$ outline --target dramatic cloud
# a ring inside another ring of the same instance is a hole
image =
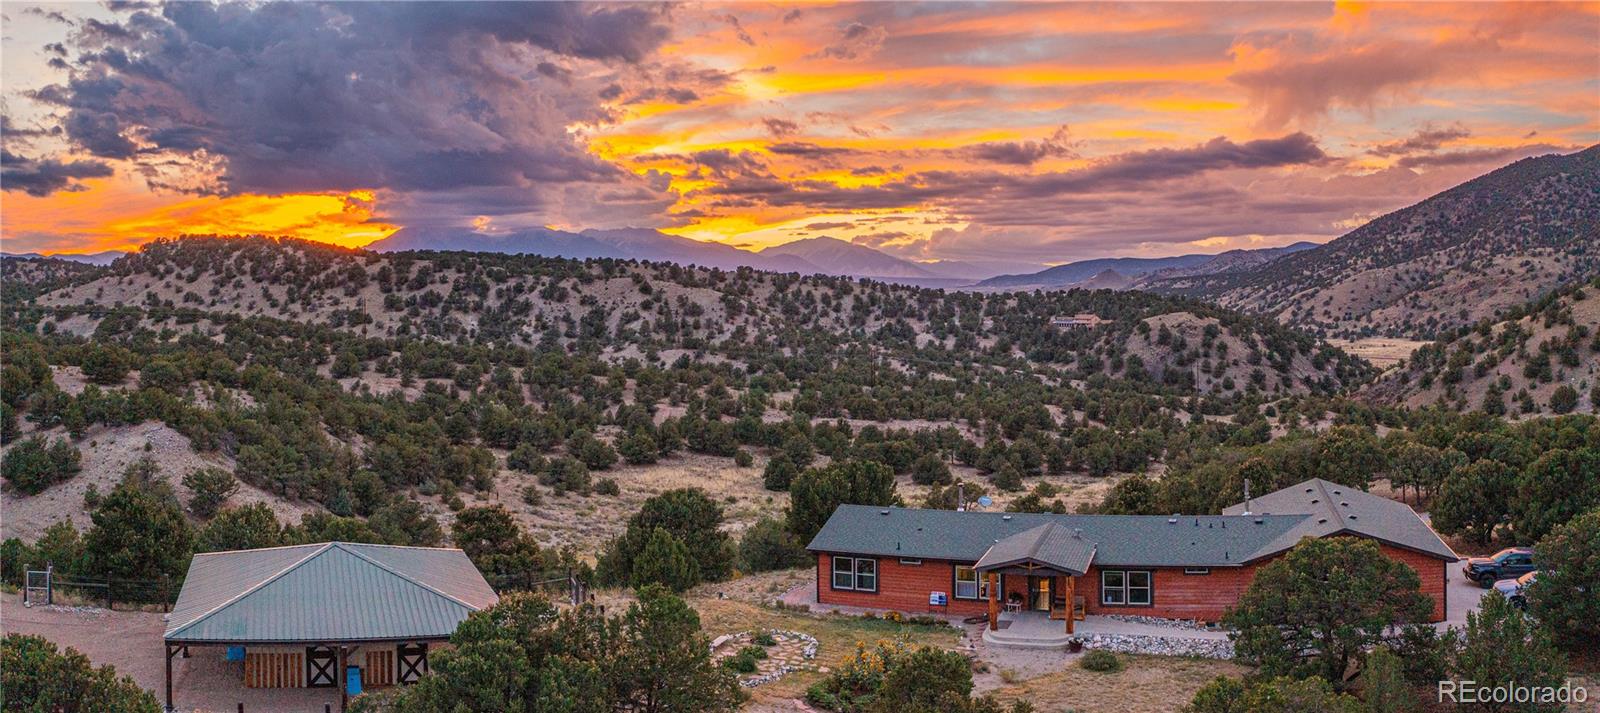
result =
[[[800,125],[796,122],[779,118],[771,117],[765,117],[761,119],[762,123],[766,129],[772,136],[781,138],[793,136],[799,134],[801,130]]]
[[[1381,144],[1373,148],[1370,153],[1377,156],[1401,156],[1421,152],[1430,152],[1438,150],[1444,144],[1471,136],[1471,132],[1459,122],[1447,127],[1424,126],[1411,136],[1402,140]]]
[[[10,245],[124,247],[157,232],[246,228],[358,245],[402,227],[654,227],[685,237],[758,247],[823,233],[913,259],[1018,265],[1115,253],[1153,255],[1321,240],[1521,157],[1600,143],[1594,69],[1600,14],[1592,3],[1257,3],[1253,5],[1009,3],[692,4],[416,2],[350,3],[111,3],[7,8],[5,21],[4,231]]]
[[[71,161],[63,162],[51,159],[33,159],[6,151],[0,153],[0,183],[8,190],[18,190],[34,196],[45,196],[56,191],[66,190],[70,191],[83,190],[79,179],[108,177],[113,174],[110,165],[99,161]]]
[[[599,95],[611,84],[629,85],[639,75],[653,76],[661,84],[634,92],[633,100],[691,101],[721,73],[643,64],[669,33],[656,8],[623,5],[439,3],[267,4],[263,5],[178,3],[134,12],[121,22],[86,22],[74,38],[84,52],[65,83],[42,87],[33,97],[64,112],[63,127],[74,148],[101,159],[180,165],[185,177],[163,184],[217,194],[306,192],[382,188],[401,193],[451,192],[457,216],[529,212],[557,200],[556,187],[573,183],[629,183],[631,176],[590,153],[568,128],[615,120]],[[516,206],[502,202],[507,188],[523,195]]]
[[[842,35],[833,43],[825,47],[819,52],[818,56],[841,60],[853,60],[867,57],[877,52],[887,37],[887,30],[881,26],[871,26],[857,22],[851,22],[843,28]]]
[[[1048,139],[1037,141],[1013,142],[990,142],[964,148],[957,153],[977,160],[1022,166],[1028,166],[1048,158],[1064,158],[1077,156],[1068,140],[1068,132],[1066,127],[1061,127]]]

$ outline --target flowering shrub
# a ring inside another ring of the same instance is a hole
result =
[[[908,641],[901,639],[880,639],[872,645],[858,641],[855,651],[842,659],[826,679],[810,687],[806,695],[808,702],[819,707],[844,713],[852,713],[863,710],[880,688],[886,673],[899,661],[906,657],[912,650]]]

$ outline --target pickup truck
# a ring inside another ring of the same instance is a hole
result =
[[[1528,588],[1538,576],[1538,571],[1527,573],[1516,579],[1503,579],[1494,583],[1493,587],[1496,592],[1507,599],[1512,606],[1519,609],[1525,609],[1527,605],[1526,597]]]
[[[1537,570],[1534,548],[1526,547],[1513,547],[1502,550],[1488,558],[1468,558],[1463,568],[1464,576],[1485,588],[1489,588],[1498,580],[1513,579]]]

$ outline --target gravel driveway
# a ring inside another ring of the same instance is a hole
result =
[[[162,635],[165,628],[161,613],[117,611],[60,607],[23,607],[18,594],[0,596],[0,631],[43,636],[59,646],[77,649],[97,665],[109,664],[163,701],[165,682]],[[174,659],[174,696],[177,709],[186,712],[233,713],[242,702],[246,712],[321,713],[327,704],[336,712],[339,706],[338,689],[252,689],[242,686],[242,663],[224,661],[221,647],[193,647],[190,659]]]

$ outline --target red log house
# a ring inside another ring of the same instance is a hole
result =
[[[1385,554],[1415,569],[1425,591],[1434,601],[1433,622],[1445,619],[1447,565],[1459,558],[1408,505],[1346,486],[1315,478],[1225,509],[1222,515],[1123,516],[977,512],[848,505],[839,507],[807,548],[817,556],[817,602],[907,612],[989,616],[992,627],[1000,609],[1041,612],[1065,621],[1066,632],[1085,614],[1126,614],[1212,622],[1220,619],[1249,585],[1256,570],[1307,537],[1352,536],[1376,540]]]

